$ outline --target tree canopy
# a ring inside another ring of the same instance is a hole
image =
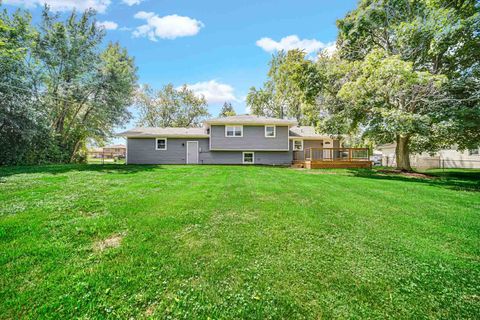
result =
[[[231,103],[229,102],[224,102],[224,103],[221,110],[220,109],[219,117],[223,117],[234,116],[236,115],[236,113]]]
[[[168,84],[160,90],[154,90],[149,85],[145,85],[137,92],[136,99],[136,105],[139,110],[140,114],[137,124],[141,126],[156,127],[192,127],[199,126],[204,118],[209,116],[206,99],[202,96],[198,96],[184,84],[181,88],[175,88],[172,84]]]
[[[2,117],[0,127],[2,142],[0,164],[81,161],[85,155],[83,152],[88,138],[101,142],[112,136],[114,127],[125,123],[130,117],[127,107],[131,104],[137,78],[134,62],[125,49],[117,43],[103,44],[105,33],[103,28],[97,26],[94,11],[88,10],[79,15],[75,10],[63,22],[58,14],[54,14],[45,6],[39,27],[32,25],[29,14],[23,11],[18,11],[11,16],[5,10],[0,17],[0,56],[8,58],[2,58],[0,64],[2,68],[0,90],[2,97],[0,104]]]

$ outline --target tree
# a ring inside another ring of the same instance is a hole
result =
[[[363,135],[379,143],[397,141],[397,167],[402,170],[411,171],[409,157],[411,150],[426,137],[437,135],[443,124],[436,116],[442,109],[441,101],[444,97],[442,86],[447,77],[440,75],[434,75],[427,71],[415,71],[411,62],[405,62],[397,55],[390,55],[383,50],[374,50],[361,61],[353,62],[343,62],[350,66],[344,67],[343,77],[339,79],[341,86],[336,95],[339,103],[324,105],[328,114],[332,115],[334,121],[325,117],[324,122],[337,127],[339,123],[351,131],[362,129]]]
[[[219,114],[219,117],[223,117],[234,116],[236,115],[236,113],[231,103],[227,102],[224,102],[223,106]]]
[[[96,25],[94,11],[87,10],[79,16],[74,10],[65,21],[61,21],[59,14],[52,14],[46,6],[42,14],[42,19],[38,28],[32,27],[30,16],[22,11],[18,11],[10,17],[5,10],[0,17],[0,79],[0,145],[9,147],[5,152],[0,152],[0,164],[16,164],[81,161],[87,138],[102,141],[113,135],[113,128],[126,122],[130,116],[127,107],[131,104],[133,91],[136,85],[136,68],[133,60],[126,51],[117,44],[103,45],[104,30]]]
[[[480,88],[479,72],[480,50],[480,7],[477,0],[450,1],[446,0],[429,1],[425,0],[408,1],[402,0],[362,0],[356,9],[336,23],[339,29],[338,46],[341,57],[353,61],[363,60],[372,50],[381,48],[389,54],[399,56],[402,60],[411,62],[415,71],[427,71],[433,74],[443,74],[448,78],[443,85],[447,96],[443,101],[443,107],[435,115],[437,123],[443,122],[442,127],[450,129],[438,130],[437,135],[429,135],[430,140],[424,139],[423,146],[431,151],[436,147],[456,144],[461,148],[475,147],[478,143],[480,135],[480,97],[477,93]]]
[[[309,125],[315,124],[318,120],[318,111],[316,107],[315,101],[318,91],[319,76],[313,62],[306,57],[306,53],[300,50],[291,50],[287,52],[281,51],[272,57],[268,74],[268,79],[265,83],[263,89],[251,88],[247,98],[247,103],[253,113],[261,115],[269,115],[283,118],[288,117],[297,119],[300,124]]]
[[[209,116],[206,99],[202,96],[198,96],[184,84],[181,88],[175,88],[172,84],[168,84],[160,90],[153,90],[150,86],[146,85],[139,89],[136,96],[136,105],[140,112],[140,118],[137,124],[141,126],[156,127],[186,127],[199,126],[202,120]]]
[[[109,44],[102,52],[100,48],[104,35],[104,30],[96,25],[94,11],[88,10],[79,16],[74,10],[64,23],[59,22],[59,15],[50,13],[47,6],[43,12],[38,37],[33,52],[39,61],[42,68],[43,83],[45,94],[43,101],[44,107],[48,110],[52,129],[55,133],[58,144],[65,152],[61,161],[68,162],[74,161],[78,153],[85,145],[86,139],[90,137],[97,140],[103,140],[112,135],[112,131],[115,126],[125,123],[130,117],[127,107],[131,104],[133,93],[136,83],[136,68],[132,59],[125,50],[117,44]]]

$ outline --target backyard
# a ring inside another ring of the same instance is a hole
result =
[[[256,318],[476,318],[480,312],[480,170],[463,170],[431,171],[429,176],[403,176],[368,170],[296,170],[288,168],[249,166],[137,166],[88,164],[0,168],[0,317],[6,319],[31,318]]]

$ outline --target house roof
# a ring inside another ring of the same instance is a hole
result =
[[[205,128],[175,128],[169,127],[165,128],[155,127],[145,127],[143,128],[136,128],[125,131],[118,134],[118,136],[130,137],[134,138],[151,137],[159,137],[157,136],[166,137],[186,137],[209,138]]]
[[[289,134],[290,138],[295,138],[295,137],[307,139],[316,139],[331,138],[327,135],[324,135],[316,133],[315,128],[316,127],[310,126],[294,126],[296,127],[291,127],[290,130]]]
[[[205,121],[203,122],[210,125],[213,124],[233,124],[248,125],[261,124],[284,125],[295,125],[298,123],[294,120],[274,118],[254,115],[244,114],[246,115],[240,115],[224,117],[214,118]]]

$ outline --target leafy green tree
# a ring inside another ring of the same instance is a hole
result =
[[[78,152],[84,148],[87,138],[98,140],[104,140],[113,134],[113,128],[126,122],[130,116],[127,107],[131,104],[136,81],[136,69],[133,58],[129,57],[127,52],[117,44],[108,44],[105,49],[101,50],[104,34],[104,30],[95,24],[95,11],[88,10],[79,16],[74,10],[65,22],[60,22],[58,14],[52,14],[47,7],[43,10],[42,19],[33,53],[41,67],[42,83],[43,104],[45,108],[49,112],[48,116],[58,144],[64,152],[59,161],[68,162],[75,161],[78,156]]]
[[[254,114],[275,116],[281,118],[288,117],[297,119],[298,122],[305,125],[314,124],[318,121],[318,109],[316,108],[315,99],[318,93],[319,87],[319,76],[313,62],[306,57],[306,53],[300,50],[291,50],[287,52],[281,51],[272,57],[268,74],[268,79],[265,83],[263,89],[251,88],[247,98],[247,104]]]
[[[184,84],[181,88],[175,88],[172,84],[168,84],[160,90],[153,90],[150,86],[145,85],[137,91],[136,101],[136,105],[140,113],[140,117],[137,124],[141,126],[156,127],[186,127],[199,126],[204,118],[209,116],[206,99],[202,96],[198,96]]]
[[[438,122],[443,122],[444,130],[438,131],[436,135],[429,135],[433,140],[424,140],[424,148],[430,148],[456,144],[461,148],[475,147],[480,139],[480,102],[478,93],[480,89],[479,71],[480,51],[480,7],[477,0],[450,1],[446,0],[362,0],[356,9],[337,22],[339,30],[338,45],[341,57],[350,60],[361,60],[373,50],[380,48],[393,55],[399,55],[402,60],[411,62],[414,70],[427,71],[433,74],[443,74],[448,78],[444,85],[447,95],[443,100],[443,108],[434,112]]]
[[[324,105],[326,112],[323,123],[326,130],[340,126],[351,131],[362,129],[364,136],[378,143],[397,141],[397,168],[411,171],[409,156],[413,148],[421,145],[423,140],[431,136],[435,137],[443,125],[436,116],[442,108],[441,100],[445,97],[441,86],[446,80],[445,76],[432,74],[427,71],[415,71],[412,63],[403,61],[399,56],[391,55],[382,50],[374,50],[361,61],[353,62],[344,62],[339,71],[335,70],[333,74],[342,75],[337,81],[339,90],[335,95],[336,101]]]
[[[236,115],[236,113],[231,103],[227,102],[226,101],[223,105],[221,110],[219,114],[219,117],[223,117],[234,116]]]

